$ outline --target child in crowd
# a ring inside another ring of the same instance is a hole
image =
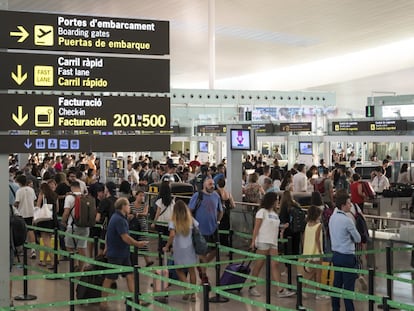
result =
[[[190,277],[190,284],[196,284],[196,272],[194,267],[197,263],[197,256],[192,241],[192,230],[194,226],[198,227],[198,222],[193,218],[189,209],[183,200],[177,200],[174,206],[171,222],[169,224],[170,233],[168,241],[163,249],[164,253],[168,251],[171,245],[173,246],[173,256],[175,265],[194,265],[193,267],[189,267],[188,270]],[[176,269],[178,277],[181,282],[188,282],[184,269]],[[188,301],[195,302],[196,298],[195,294],[187,294],[183,296],[183,300]]]
[[[277,194],[273,192],[265,193],[260,205],[260,208],[256,214],[256,218],[251,245],[251,249],[257,249],[257,254],[276,256],[278,255],[278,238],[280,222],[279,215],[275,212],[277,205]],[[271,271],[273,280],[280,282],[280,275],[279,266],[277,261],[272,261]],[[264,264],[264,260],[257,260],[251,275],[257,278]],[[278,287],[277,296],[280,298],[293,296],[295,293],[284,288]],[[249,287],[249,294],[259,298],[260,294],[255,287]]]

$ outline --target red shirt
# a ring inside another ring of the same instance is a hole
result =
[[[351,200],[352,203],[360,204],[364,203],[364,197],[359,194],[358,189],[359,185],[363,186],[361,184],[358,180],[357,182],[353,182],[350,186]]]

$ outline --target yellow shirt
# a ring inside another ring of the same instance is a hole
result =
[[[321,254],[317,246],[316,239],[317,230],[321,227],[321,223],[315,225],[311,226],[307,224],[305,230],[304,240],[303,251],[303,255],[310,255]],[[322,230],[320,230],[320,238],[319,236],[320,244],[320,249],[323,250],[322,243]]]

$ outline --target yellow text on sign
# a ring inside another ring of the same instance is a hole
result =
[[[34,67],[34,85],[37,86],[53,86],[53,80],[54,73],[53,66],[47,66],[37,65],[35,66]]]
[[[54,27],[50,25],[35,25],[34,28],[34,44],[40,46],[53,46],[54,44]]]
[[[38,127],[53,127],[54,125],[54,107],[52,106],[36,106],[35,109],[35,126]]]

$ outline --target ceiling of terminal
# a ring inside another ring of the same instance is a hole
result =
[[[322,90],[349,92],[365,98],[371,95],[371,91],[394,91],[412,93],[412,87],[405,82],[414,79],[414,1],[410,0],[313,0],[309,1],[297,0],[218,0],[216,4],[216,87],[227,89],[256,89],[289,90],[316,88]],[[169,20],[171,29],[171,82],[173,88],[207,88],[209,75],[208,22],[208,0],[59,0],[8,0],[8,9],[13,10],[55,12]]]

